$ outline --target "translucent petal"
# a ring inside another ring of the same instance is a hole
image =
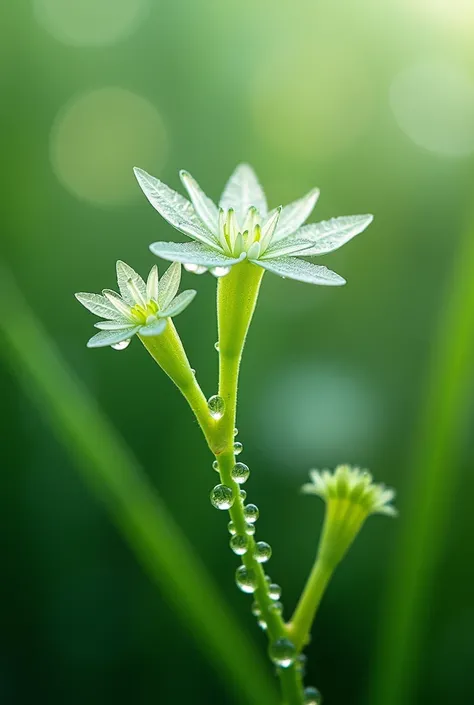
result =
[[[302,256],[307,255],[305,251],[312,247],[312,243],[305,240],[301,240],[290,237],[288,237],[268,249],[261,257],[261,259],[271,259],[285,255],[290,255],[299,252]]]
[[[265,252],[267,248],[271,245],[274,235],[279,219],[282,209],[281,205],[280,207],[274,210],[272,215],[267,219],[261,230],[261,237],[260,241],[261,247],[261,251]]]
[[[118,331],[131,326],[130,321],[126,321],[122,319],[121,321],[111,321],[109,320],[105,321],[101,321],[94,324],[95,327],[101,330]]]
[[[166,260],[199,265],[207,267],[227,267],[242,261],[245,257],[245,253],[242,253],[239,258],[232,258],[228,257],[219,251],[197,243],[156,242],[150,246],[150,250],[156,255]]]
[[[340,217],[314,224],[307,225],[301,228],[294,233],[295,238],[308,240],[313,243],[312,248],[303,254],[310,256],[324,254],[336,250],[362,231],[366,229],[373,219],[373,215],[367,214],[368,215],[346,216]]]
[[[157,301],[158,296],[159,280],[158,268],[155,264],[150,271],[147,279],[146,288],[147,299]]]
[[[117,282],[122,297],[126,302],[132,306],[136,303],[145,304],[147,299],[145,283],[140,275],[133,270],[134,269],[124,262],[119,260],[116,264]]]
[[[91,348],[100,347],[107,347],[128,339],[134,335],[140,328],[140,326],[130,326],[119,331],[114,331],[102,330],[91,338],[87,343],[87,347]]]
[[[320,193],[319,189],[315,188],[302,198],[291,203],[283,208],[275,233],[273,237],[273,242],[277,242],[282,239],[293,233],[304,223],[311,213],[318,199]]]
[[[209,244],[215,244],[215,236],[207,230],[197,215],[191,203],[185,198],[162,182],[141,169],[135,168],[134,172],[139,184],[150,203],[173,227],[194,239]]]
[[[265,194],[252,168],[247,164],[241,164],[235,170],[229,179],[226,185],[219,204],[226,211],[233,207],[235,211],[240,224],[243,224],[250,206],[254,206],[264,218],[267,213],[267,206]]]
[[[117,293],[112,290],[104,289],[102,293],[106,298],[115,308],[121,315],[124,319],[130,319],[131,314],[129,305],[125,303],[121,297]]]
[[[217,230],[218,218],[218,208],[214,203],[202,190],[194,178],[187,172],[182,169],[180,176],[184,186],[187,190],[195,210],[203,222],[211,233],[215,234]]]
[[[165,329],[167,324],[166,319],[158,319],[152,323],[147,326],[142,326],[139,332],[140,336],[150,337],[158,335],[162,333]]]
[[[103,318],[110,318],[118,321],[122,321],[122,316],[112,304],[102,295],[91,293],[80,292],[75,294],[76,299],[85,307],[90,311],[96,315]]]
[[[345,284],[345,280],[337,274],[323,266],[318,266],[306,261],[291,257],[281,257],[281,258],[269,260],[255,260],[254,263],[284,278],[290,278],[295,280],[318,285],[329,285],[336,286]]]
[[[174,262],[166,271],[162,277],[159,285],[157,302],[160,308],[161,309],[166,308],[176,295],[179,288],[181,277],[181,264],[177,262]]]
[[[173,299],[167,308],[160,312],[160,316],[165,317],[172,317],[177,315],[183,311],[192,301],[196,295],[197,292],[194,290],[186,290]]]

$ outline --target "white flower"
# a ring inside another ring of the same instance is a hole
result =
[[[358,506],[366,516],[379,513],[393,516],[397,513],[394,507],[389,504],[395,496],[394,490],[388,489],[382,484],[374,484],[372,476],[368,471],[346,465],[339,465],[333,473],[327,470],[322,471],[314,470],[309,471],[311,482],[306,484],[301,488],[304,493],[317,495],[325,499],[328,503],[333,500],[340,500]]]
[[[125,346],[133,335],[154,336],[161,334],[166,328],[167,318],[176,316],[188,306],[196,294],[195,290],[187,290],[176,296],[181,278],[181,266],[178,262],[171,265],[159,281],[157,265],[151,269],[146,282],[128,265],[118,260],[116,267],[117,273],[117,281],[121,296],[112,290],[104,289],[102,295],[90,293],[76,293],[76,298],[89,310],[96,315],[107,320],[94,324],[100,331],[87,342],[88,347]]]
[[[190,201],[141,169],[135,168],[134,172],[141,188],[152,205],[172,226],[192,239],[192,243],[157,242],[150,245],[151,252],[166,260],[183,262],[190,271],[201,272],[208,268],[217,276],[226,274],[232,266],[246,259],[255,264],[278,275],[314,284],[339,285],[346,283],[344,279],[328,269],[297,258],[326,254],[337,249],[366,228],[374,220],[372,215],[346,216],[304,226],[319,196],[319,189],[314,189],[302,198],[284,207],[280,207],[268,212],[266,198],[254,172],[249,165],[241,164],[236,169],[226,185],[218,206],[207,196],[188,172],[180,171],[181,179],[189,195]]]

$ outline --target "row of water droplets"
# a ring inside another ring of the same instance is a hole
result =
[[[208,268],[202,265],[191,263],[185,263],[183,266],[186,271],[199,275],[204,273],[208,271]],[[217,278],[225,276],[230,272],[231,267],[221,266],[209,268],[209,271]]]

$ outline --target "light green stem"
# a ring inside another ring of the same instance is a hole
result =
[[[59,439],[70,451],[87,484],[106,506],[116,524],[154,582],[159,585],[187,628],[195,635],[199,647],[203,648],[217,665],[224,682],[231,685],[249,705],[264,703],[270,705],[276,703],[274,688],[258,652],[239,627],[189,543],[139,467],[136,460],[101,412],[95,401],[67,367],[45,332],[32,314],[8,272],[0,266],[0,330],[3,334],[0,349],[17,374],[27,394],[32,394]]]
[[[329,582],[334,570],[334,566],[326,563],[319,557],[315,561],[302,594],[290,623],[288,625],[288,630],[291,639],[299,652],[308,643],[310,632],[315,616],[323,595]]]
[[[411,702],[417,679],[417,655],[422,647],[435,572],[446,543],[446,535],[453,507],[453,495],[459,471],[460,435],[472,392],[469,382],[472,378],[474,345],[474,224],[467,229],[452,271],[434,342],[430,343],[431,356],[411,472],[407,474],[411,479],[410,495],[407,504],[401,511],[401,531],[398,546],[392,559],[387,596],[383,603],[383,616],[377,649],[371,703],[375,705],[394,705]]]

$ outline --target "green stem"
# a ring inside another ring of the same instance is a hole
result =
[[[232,616],[195,552],[139,467],[136,460],[99,409],[95,401],[67,367],[47,335],[30,310],[8,272],[0,266],[0,330],[3,334],[0,349],[16,372],[27,394],[32,394],[60,441],[65,444],[91,490],[105,505],[116,524],[154,582],[159,585],[187,628],[196,636],[198,646],[205,650],[218,667],[217,671],[227,685],[231,684],[249,705],[260,703],[272,705],[276,702],[273,684],[265,672],[265,663]]]
[[[288,631],[291,639],[299,652],[308,643],[310,632],[315,616],[323,595],[334,571],[335,566],[332,566],[324,561],[319,557],[315,561],[300,599],[288,627]]]
[[[413,453],[410,494],[406,507],[401,510],[402,524],[398,545],[392,561],[387,597],[383,604],[384,616],[376,652],[377,656],[371,702],[375,705],[394,705],[411,702],[417,675],[417,655],[422,647],[435,573],[444,548],[453,505],[452,499],[459,471],[460,435],[471,394],[474,342],[474,229],[472,224],[467,230],[452,271],[444,305],[439,320],[435,341],[431,345],[431,359],[415,448]]]
[[[213,446],[217,448],[216,457],[218,461],[221,482],[232,489],[234,501],[229,513],[238,535],[246,535],[247,524],[244,512],[244,505],[239,496],[240,487],[232,478],[232,470],[235,464],[234,443],[234,431],[236,419],[238,384],[240,364],[246,337],[253,315],[264,270],[249,263],[245,262],[234,267],[228,275],[219,281],[217,303],[219,335],[219,394],[225,402],[225,412],[217,427]],[[270,641],[288,638],[286,626],[280,613],[271,608],[274,603],[269,594],[269,588],[263,567],[255,558],[255,538],[249,535],[248,551],[242,556],[242,563],[255,577],[256,589],[253,594],[261,613],[261,617],[266,624]],[[279,671],[285,705],[301,705],[303,697],[300,676],[295,662],[287,668]]]

